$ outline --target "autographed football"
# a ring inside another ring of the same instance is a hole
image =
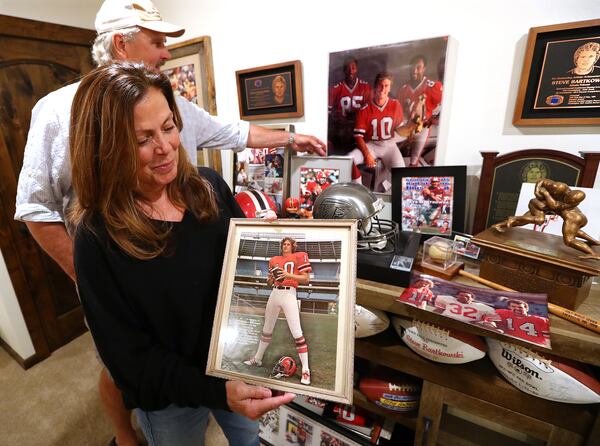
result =
[[[449,364],[462,364],[480,359],[485,356],[487,349],[485,342],[480,337],[459,331],[439,327],[435,325],[414,320],[404,319],[393,315],[392,324],[396,331],[408,347],[418,354],[432,361]]]
[[[275,281],[277,281],[281,280],[283,273],[283,269],[278,266],[274,266],[270,271]]]
[[[381,369],[377,369],[360,379],[359,384],[359,389],[366,397],[370,401],[383,408],[398,412],[406,412],[416,410],[419,403],[421,387],[421,382],[417,378],[398,372],[389,372]]]
[[[488,338],[489,356],[496,367],[505,379],[520,390],[538,397],[559,402],[579,404],[600,403],[600,383],[583,365],[570,360],[536,352],[520,346]]]
[[[354,314],[355,318],[355,338],[362,338],[374,335],[383,332],[389,327],[390,321],[386,313],[380,310],[367,308],[359,305],[355,305],[355,310]]]

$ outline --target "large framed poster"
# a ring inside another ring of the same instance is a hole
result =
[[[600,124],[600,66],[598,62],[600,58],[600,20],[585,21],[531,28],[529,32],[526,52],[513,120],[514,125],[557,125]]]

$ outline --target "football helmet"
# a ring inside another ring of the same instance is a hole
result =
[[[399,225],[393,221],[379,218],[378,215],[384,206],[383,200],[377,197],[365,186],[355,183],[338,183],[330,186],[317,197],[314,207],[314,218],[329,219],[356,219],[358,223],[358,249],[384,253],[393,252],[399,235]]]
[[[296,361],[292,358],[288,356],[282,356],[274,366],[270,377],[272,378],[279,379],[285,377],[290,377],[296,374],[297,368]]]
[[[277,207],[272,198],[260,191],[256,190],[247,190],[238,193],[235,195],[235,199],[240,206],[246,217],[247,218],[265,218],[268,211],[271,210],[277,214]]]

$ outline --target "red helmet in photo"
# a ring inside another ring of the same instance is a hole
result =
[[[277,212],[277,207],[272,198],[260,191],[254,190],[246,190],[235,195],[236,200],[247,218],[264,218],[269,210],[270,211]]]
[[[285,200],[284,208],[285,206],[286,211],[291,210],[298,210],[300,205],[298,199],[293,197],[290,197]]]
[[[294,376],[297,370],[297,366],[296,361],[292,358],[288,356],[282,356],[275,365],[273,369],[270,377],[278,379],[284,377],[289,377]]]

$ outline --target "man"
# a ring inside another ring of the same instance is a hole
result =
[[[35,240],[75,282],[72,242],[65,223],[66,210],[73,197],[71,185],[71,166],[68,158],[70,113],[71,105],[78,83],[61,88],[41,99],[33,109],[30,129],[17,191],[15,219],[24,221]],[[165,45],[165,37],[179,37],[185,32],[183,28],[163,21],[159,12],[149,0],[126,1],[122,0],[106,0],[97,13],[95,24],[98,34],[91,51],[97,65],[107,64],[114,60],[140,61],[156,71],[171,57]],[[231,124],[221,123],[196,106],[177,95],[177,104],[184,123],[181,140],[192,162],[196,164],[196,148],[207,147],[241,150],[245,147],[274,147],[288,144],[295,150],[324,154],[324,144],[315,137],[265,129],[242,122]],[[100,377],[100,398],[113,424],[116,437],[111,444],[124,445],[137,445],[137,439],[130,423],[130,414],[124,407],[120,393],[104,369]]]
[[[440,185],[440,181],[439,177],[432,177],[429,185],[422,190],[422,194],[424,199],[422,215],[429,226],[436,226],[435,224],[441,213],[444,201],[445,189]]]
[[[441,104],[443,88],[441,82],[428,79],[425,75],[426,67],[426,58],[422,55],[416,55],[410,62],[410,81],[400,87],[396,96],[401,103],[408,118],[409,122],[416,124],[412,139],[410,146],[410,162],[409,167],[418,167],[421,156],[430,132],[430,127],[439,113],[439,108]]]
[[[269,273],[267,279],[268,285],[273,288],[268,300],[265,310],[263,329],[256,354],[250,359],[243,363],[249,366],[261,366],[264,354],[271,341],[274,328],[281,310],[283,310],[291,333],[295,341],[296,348],[302,365],[301,384],[310,385],[310,373],[308,355],[308,347],[301,328],[299,307],[297,297],[297,285],[308,285],[310,281],[311,266],[306,252],[297,252],[297,242],[288,236],[281,240],[280,246],[282,255],[273,257],[269,262]]]
[[[353,158],[356,165],[364,164],[369,169],[375,169],[375,183],[372,189],[376,192],[389,193],[391,186],[391,168],[406,166],[396,143],[405,139],[399,132],[404,120],[401,104],[395,99],[389,97],[390,92],[393,81],[392,75],[384,71],[376,75],[374,83],[374,96],[372,101],[358,111],[354,132],[354,137],[357,147],[350,154]],[[382,163],[377,163],[378,158]]]
[[[440,313],[444,316],[464,322],[475,323],[486,328],[496,329],[494,322],[500,320],[500,317],[496,314],[496,310],[492,307],[479,302],[474,302],[474,297],[472,293],[465,291],[459,291],[456,296],[444,295],[440,295],[436,296],[434,304],[436,308],[435,312]]]
[[[504,333],[539,345],[548,345],[550,337],[548,319],[540,316],[532,315],[528,315],[529,307],[527,302],[517,299],[508,299],[504,297],[506,301],[507,309],[500,309],[495,311],[501,319],[497,324],[498,328],[502,329]]]
[[[365,105],[369,103],[372,94],[371,87],[368,82],[358,78],[358,60],[352,56],[345,59],[343,64],[344,80],[336,84],[330,88],[329,95],[328,111],[329,115],[329,126],[328,137],[331,149],[330,154],[345,155],[354,147],[353,133],[355,122],[357,112]]]
[[[399,301],[413,305],[420,309],[427,309],[427,304],[432,302],[434,295],[430,288],[434,288],[434,283],[432,280],[424,278],[418,278],[411,286],[405,289],[398,299]]]

